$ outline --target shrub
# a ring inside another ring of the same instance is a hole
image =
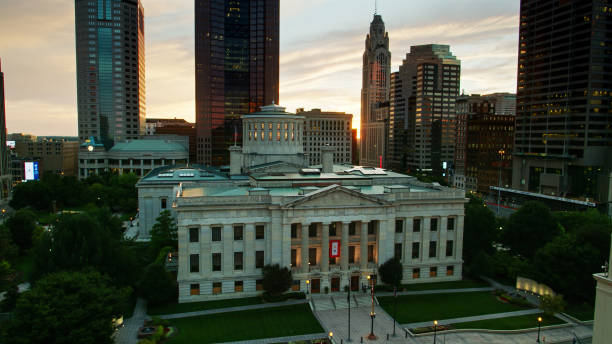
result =
[[[391,258],[381,265],[378,269],[382,282],[388,285],[395,286],[399,286],[403,277],[403,268],[401,262],[395,258]]]
[[[268,293],[277,295],[281,294],[289,289],[293,281],[292,275],[290,270],[286,267],[282,268],[277,264],[273,265],[268,265],[264,266],[263,271],[263,289]]]

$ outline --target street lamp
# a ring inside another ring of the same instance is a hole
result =
[[[434,341],[433,343],[435,344],[436,343],[437,329],[438,321],[436,320],[434,320]]]
[[[333,342],[333,332],[331,331],[329,332],[329,336],[330,342],[334,343]]]
[[[497,216],[499,217],[500,208],[500,204],[501,184],[501,171],[503,156],[504,153],[505,155],[505,151],[502,149],[501,148],[498,152],[499,156],[500,155],[499,167],[499,171],[498,190],[497,209]]]
[[[373,278],[369,275],[368,274],[367,278],[370,282],[371,286],[371,310],[370,314],[371,320],[371,331],[367,338],[370,340],[376,340],[377,338],[374,334],[373,329],[374,319],[376,315],[374,308],[374,283]]]
[[[396,334],[396,321],[397,315],[396,317],[397,303],[397,288],[395,285],[393,290],[394,292],[394,306],[393,325],[393,335],[395,338]]]
[[[307,291],[307,294],[311,293],[309,291],[310,281],[308,278],[306,281],[307,289],[306,287]]]
[[[540,331],[541,327],[542,317],[539,316],[537,319],[538,323],[538,334],[536,342],[539,343],[540,343]]]

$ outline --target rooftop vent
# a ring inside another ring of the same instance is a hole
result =
[[[303,175],[320,175],[320,170],[316,168],[304,168],[300,170],[300,174]]]

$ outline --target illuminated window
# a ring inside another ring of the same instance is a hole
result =
[[[200,284],[190,284],[190,295],[199,295],[200,293]]]

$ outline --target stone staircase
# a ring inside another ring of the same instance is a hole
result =
[[[323,295],[313,296],[312,301],[316,310],[316,311],[337,310],[342,309],[346,309],[349,307],[349,303],[347,300],[347,294],[343,293],[337,293],[339,294],[327,295]],[[359,294],[353,294],[352,292],[350,299],[350,308],[371,307],[371,299],[369,295]]]

